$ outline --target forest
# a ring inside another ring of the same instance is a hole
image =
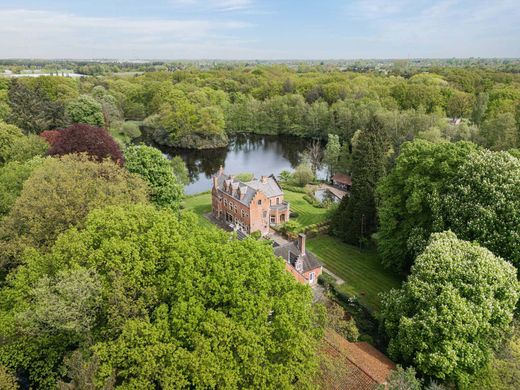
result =
[[[183,187],[189,179],[181,158],[168,159],[153,145],[200,149],[226,147],[230,136],[240,133],[298,136],[315,140],[315,152],[307,150],[309,166],[318,161],[331,172],[352,175],[352,189],[339,205],[328,210],[328,234],[355,247],[378,250],[384,272],[397,272],[405,279],[401,286],[384,294],[377,318],[382,350],[400,366],[390,380],[390,388],[505,389],[520,387],[520,336],[518,320],[520,249],[520,74],[497,65],[452,66],[440,64],[356,70],[329,64],[235,64],[205,68],[186,65],[168,68],[110,69],[76,78],[56,76],[0,77],[0,388],[110,389],[115,388],[317,388],[317,374],[324,364],[318,348],[324,330],[336,320],[322,306],[313,304],[311,289],[294,281],[265,240],[232,240],[226,232],[199,225],[194,214],[183,207]],[[313,167],[303,165],[279,179],[297,187],[315,180]]]

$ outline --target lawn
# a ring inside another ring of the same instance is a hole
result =
[[[346,244],[330,236],[324,235],[308,240],[307,247],[322,260],[326,268],[344,280],[345,282],[337,287],[349,295],[358,297],[360,302],[375,314],[379,311],[381,302],[378,294],[400,286],[401,279],[384,268],[381,264],[378,256],[375,251],[361,250],[354,246]]]
[[[284,199],[290,203],[290,208],[291,212],[297,212],[299,215],[295,220],[304,226],[310,225],[324,221],[326,218],[327,209],[323,208],[318,208],[313,206],[303,199],[303,196],[306,194],[284,190]]]
[[[183,203],[186,210],[192,211],[198,216],[199,220],[199,224],[202,226],[215,226],[202,215],[211,211],[211,193],[203,193],[192,196],[186,198]]]

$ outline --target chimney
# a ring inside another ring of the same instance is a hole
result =
[[[217,174],[216,176],[215,174],[212,179],[213,179],[213,187],[216,188],[217,188],[218,178]]]
[[[303,233],[299,233],[298,238],[298,248],[300,249],[301,255],[305,255],[305,253],[306,247],[305,249],[306,243],[306,235]]]
[[[224,169],[222,165],[220,165],[220,168],[218,174],[219,176],[223,174],[224,174]]]
[[[268,177],[266,176],[261,176],[261,183],[266,184],[264,183],[268,183],[267,182]]]

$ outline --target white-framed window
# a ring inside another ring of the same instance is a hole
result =
[[[310,283],[314,283],[315,278],[315,274],[314,272],[310,272],[309,277],[309,281]]]

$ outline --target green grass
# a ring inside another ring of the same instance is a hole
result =
[[[326,268],[344,280],[343,284],[338,286],[339,291],[343,291],[349,295],[358,297],[360,303],[364,305],[375,314],[379,311],[381,304],[379,294],[400,286],[401,279],[387,270],[383,268],[376,252],[372,250],[360,250],[356,247],[344,243],[335,238],[325,235],[308,240],[308,248],[321,259]]]
[[[198,217],[200,226],[204,226],[209,227],[209,226],[213,227],[215,226],[202,215],[211,211],[211,193],[203,193],[192,196],[186,198],[183,203],[186,210],[193,211]]]
[[[298,216],[295,220],[303,226],[305,226],[321,222],[325,220],[326,218],[327,209],[323,208],[318,208],[313,206],[303,199],[303,196],[306,194],[284,190],[284,199],[290,203],[290,208],[291,212],[297,212]]]

